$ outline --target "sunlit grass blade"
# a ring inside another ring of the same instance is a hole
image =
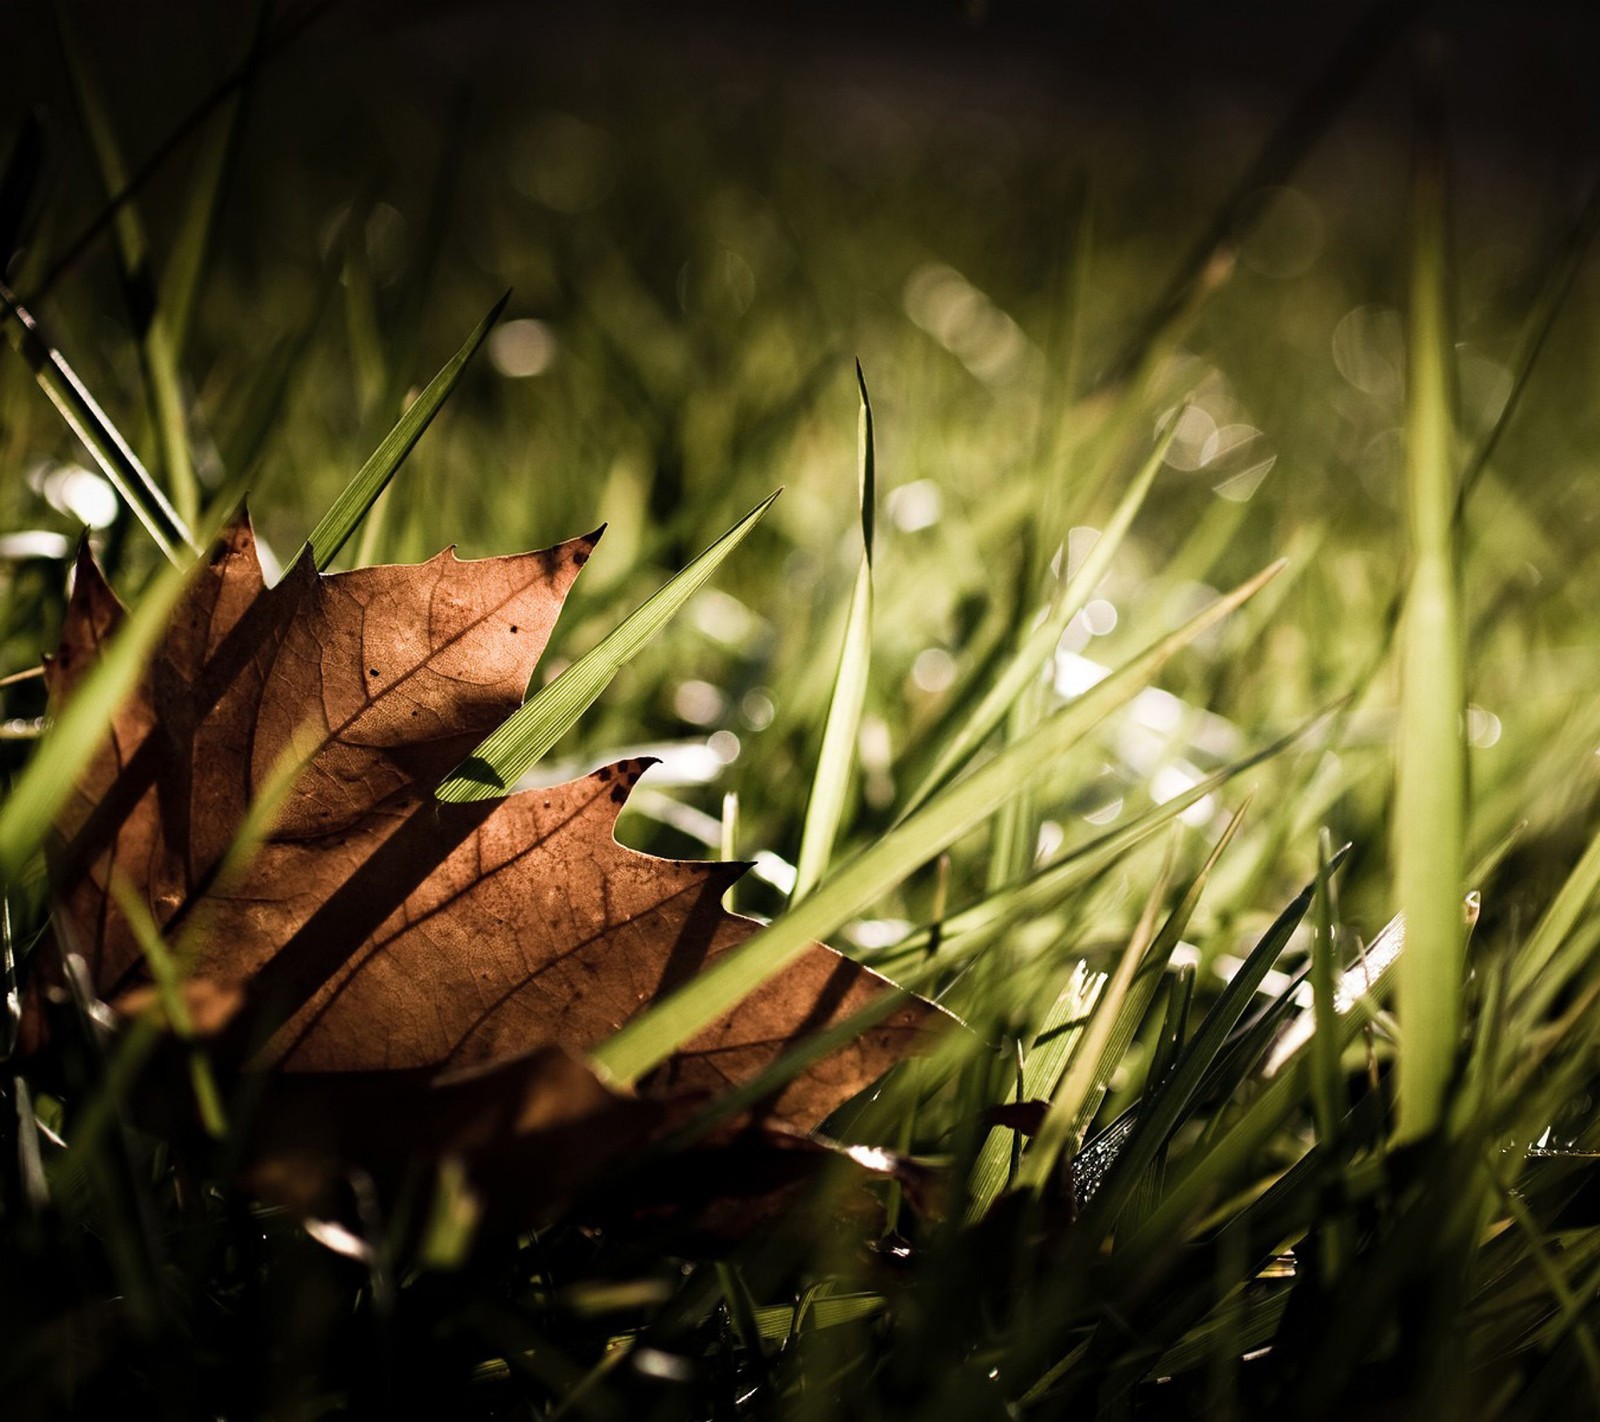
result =
[[[971,937],[1003,933],[1008,926],[1045,911],[1065,893],[1086,882],[1148,840],[1189,809],[1255,767],[1278,756],[1327,723],[1332,712],[1321,712],[1294,730],[1254,752],[1212,773],[1175,797],[1165,800],[1117,827],[1061,853],[1023,880],[990,894],[941,921],[940,942],[965,944]],[[894,958],[927,952],[931,934],[924,928],[895,946]]]
[[[964,724],[945,745],[933,767],[907,801],[905,814],[910,814],[957,771],[995,730],[1017,699],[1041,676],[1068,624],[1089,601],[1108,568],[1163,463],[1177,428],[1176,419],[1134,478],[1106,526],[1076,572],[1063,583],[1046,616],[1032,630]]]
[[[849,789],[870,671],[873,623],[873,551],[876,496],[874,436],[872,410],[864,376],[857,361],[856,372],[860,398],[858,451],[860,517],[863,548],[851,599],[820,751],[804,822],[792,901],[797,903],[812,890],[828,868]]]
[[[1315,880],[1280,915],[1232,977],[1203,1019],[1165,1081],[1155,1085],[1150,1095],[1141,1102],[1137,1124],[1085,1216],[1085,1227],[1097,1236],[1111,1224],[1127,1190],[1155,1158],[1161,1146],[1187,1117],[1205,1078],[1266,975],[1309,910],[1315,890]],[[1335,869],[1346,851],[1342,851],[1329,867]]]
[[[8,309],[7,331],[14,347],[22,354],[39,385],[111,483],[172,563],[184,563],[199,550],[188,528],[154,480],[60,354],[45,337],[32,316],[0,282],[0,300]]]
[[[1413,178],[1411,308],[1408,341],[1406,452],[1411,570],[1402,621],[1400,726],[1398,734],[1393,849],[1400,904],[1407,923],[1408,948],[1399,966],[1397,1007],[1405,1038],[1398,1076],[1399,1140],[1425,1136],[1438,1123],[1447,1095],[1461,1028],[1464,938],[1460,909],[1465,823],[1464,674],[1454,523],[1455,501],[1450,363],[1453,358],[1447,307],[1444,165],[1433,124],[1424,118]]]
[[[149,243],[135,203],[125,202],[118,208],[113,223],[120,281],[139,350],[159,460],[174,507],[183,520],[192,526],[199,515],[200,493],[189,448],[188,428],[175,349],[165,310],[157,286]],[[127,186],[127,174],[115,128],[86,53],[68,16],[66,0],[60,0],[53,6],[62,51],[84,127],[98,163],[107,197],[112,199]]]
[[[13,883],[29,859],[39,850],[58,812],[75,789],[80,772],[103,743],[113,718],[140,676],[194,567],[169,567],[145,591],[139,603],[49,728],[0,809],[0,883]]]
[[[1150,890],[1134,932],[1097,1001],[1097,1011],[1074,1054],[1042,1124],[1024,1156],[1017,1178],[1018,1188],[1039,1193],[1047,1186],[1063,1153],[1074,1154],[1079,1143],[1073,1128],[1089,1099],[1103,1083],[1109,1046],[1140,968],[1153,968],[1151,979],[1160,974],[1152,948],[1156,934],[1156,918],[1170,877],[1172,856],[1170,848],[1166,862]]]
[[[491,734],[440,785],[435,794],[441,801],[462,802],[504,795],[534,766],[604,691],[618,671],[670,621],[744,539],[782,491],[768,496],[594,647],[556,677]]]
[[[1313,993],[1312,1021],[1314,1025],[1312,1059],[1313,1098],[1320,1141],[1333,1140],[1341,1114],[1342,1089],[1337,1034],[1339,975],[1336,934],[1338,919],[1336,887],[1331,872],[1333,849],[1330,835],[1325,827],[1319,835],[1313,942],[1310,977]]]
[[[1256,593],[1282,568],[1276,563],[1213,604],[1042,723],[1032,733],[945,790],[829,877],[810,897],[744,945],[729,952],[679,990],[633,1019],[592,1054],[596,1063],[616,1079],[630,1081],[653,1067],[817,940],[829,934],[994,812],[1036,768],[1069,750],[1149,682],[1174,655]]]
[[[1165,967],[1189,922],[1218,860],[1238,832],[1249,803],[1236,812],[1148,946],[1144,982],[1136,984],[1130,979],[1127,990],[1120,994],[1113,1010],[1110,987],[1099,1006],[1099,1012],[1038,1136],[1026,1155],[1018,1184],[1038,1191],[1050,1177],[1061,1151],[1068,1150],[1075,1154],[1100,1107],[1112,1071],[1126,1053],[1157,992]]]
[[[1075,966],[1071,978],[1041,1023],[1023,1064],[1018,1100],[1048,1100],[1054,1098],[1067,1064],[1082,1040],[1087,1024],[1091,1022],[1109,975],[1089,972],[1081,961]],[[1007,1187],[1012,1168],[1010,1132],[994,1129],[980,1150],[969,1177],[967,1222],[979,1219]]]
[[[1289,1116],[1302,1104],[1309,1089],[1304,1076],[1312,1030],[1309,1018],[1300,1019],[1305,1029],[1286,1035],[1287,1054],[1275,1048],[1267,1060],[1268,1083],[1237,1116],[1185,1160],[1179,1177],[1133,1237],[1118,1239],[1118,1254],[1126,1257],[1130,1270],[1137,1270],[1141,1250],[1162,1249],[1204,1205],[1237,1178]],[[1387,990],[1404,943],[1404,922],[1397,915],[1368,947],[1365,962],[1348,971],[1340,983],[1338,1040],[1346,1047],[1375,1016],[1378,998]]]
[[[469,335],[461,347],[417,397],[351,481],[344,487],[306,541],[319,570],[327,569],[364,518],[453,391],[467,365],[506,306],[510,295],[509,291],[500,298]]]

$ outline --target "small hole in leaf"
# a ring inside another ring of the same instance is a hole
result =
[[[517,634],[519,630],[518,625],[512,624],[509,629],[511,634]]]

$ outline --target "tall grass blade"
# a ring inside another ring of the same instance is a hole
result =
[[[1082,1041],[1087,1024],[1094,1018],[1109,975],[1088,971],[1082,961],[1075,966],[1070,979],[1042,1022],[1023,1064],[1018,1100],[1048,1100],[1054,1098],[1068,1062]],[[970,1176],[968,1223],[979,1219],[1006,1188],[1011,1167],[1011,1149],[1005,1131],[994,1129],[980,1150]]]
[[[1251,1000],[1312,904],[1315,880],[1280,915],[1230,980],[1185,1046],[1167,1079],[1157,1085],[1140,1107],[1137,1124],[1085,1217],[1085,1228],[1097,1234],[1110,1225],[1123,1201],[1123,1192],[1136,1181],[1191,1110],[1205,1078],[1250,1004]],[[1346,851],[1341,851],[1330,867],[1336,867]]]
[[[1048,1180],[1061,1150],[1076,1152],[1104,1100],[1111,1072],[1127,1051],[1158,990],[1168,962],[1190,920],[1211,875],[1223,853],[1235,837],[1248,808],[1248,802],[1235,812],[1198,872],[1194,875],[1151,943],[1145,964],[1145,980],[1123,996],[1114,1013],[1101,1003],[1104,1029],[1099,1016],[1072,1067],[1069,1083],[1080,1077],[1069,1094],[1067,1083],[1052,1103],[1050,1116],[1029,1151],[1018,1184],[1038,1190]]]
[[[242,87],[252,79],[259,65],[283,50],[318,19],[335,8],[335,0],[308,0],[285,13],[261,49],[252,53],[208,91],[162,139],[128,179],[68,245],[29,293],[30,302],[37,304],[78,264],[125,208],[161,170],[173,153]]]
[[[1461,1028],[1465,938],[1460,910],[1465,821],[1464,674],[1453,516],[1455,504],[1449,364],[1453,356],[1447,310],[1444,166],[1435,123],[1422,118],[1412,189],[1412,260],[1406,420],[1406,452],[1411,570],[1402,623],[1400,716],[1393,840],[1400,904],[1407,923],[1408,947],[1398,971],[1398,1014],[1405,1036],[1398,1076],[1398,1140],[1413,1140],[1434,1130],[1444,1108]]]
[[[1155,676],[1174,655],[1265,586],[1283,565],[1274,563],[1040,724],[1032,733],[945,790],[828,878],[810,897],[755,937],[722,957],[682,988],[636,1017],[594,1051],[593,1060],[616,1079],[630,1081],[653,1067],[817,940],[829,934],[994,812],[1028,777],[1078,743]]]
[[[860,517],[863,548],[850,604],[822,741],[804,823],[792,901],[797,903],[809,894],[828,869],[849,789],[870,671],[873,622],[873,553],[876,494],[873,417],[867,386],[858,360],[856,370],[860,398],[858,467]]]
[[[1074,1153],[1080,1143],[1073,1130],[1090,1096],[1103,1084],[1108,1047],[1138,971],[1146,964],[1159,973],[1152,950],[1156,936],[1156,918],[1169,881],[1172,865],[1172,848],[1148,895],[1136,928],[1097,1002],[1098,1009],[1053,1098],[1044,1122],[1024,1157],[1016,1180],[1020,1189],[1041,1193],[1050,1181],[1063,1152]]]
[[[160,293],[162,309],[175,359],[181,361],[191,331],[197,298],[205,275],[219,212],[238,160],[257,67],[250,61],[264,53],[274,7],[270,0],[259,0],[255,25],[240,88],[223,102],[217,124],[207,133],[197,152],[183,215],[163,273]]]
[[[328,568],[364,518],[453,391],[467,365],[506,306],[510,291],[502,296],[468,336],[465,342],[420,394],[315,526],[306,543],[320,571]]]
[[[504,795],[536,764],[602,693],[622,666],[662,629],[744,539],[782,491],[769,495],[593,648],[542,689],[490,735],[439,785],[435,796],[445,802],[462,802]]]
[[[12,319],[6,325],[12,344],[26,360],[39,385],[106,476],[170,561],[183,565],[200,551],[189,529],[127,443],[61,355],[45,337],[32,315],[20,304],[7,286],[0,282],[0,299]]]
[[[112,223],[118,258],[119,277],[138,347],[160,462],[174,506],[183,521],[193,526],[199,515],[200,493],[189,448],[188,429],[175,348],[165,310],[159,296],[148,239],[134,203],[121,204]],[[108,199],[127,187],[126,167],[104,95],[67,13],[67,0],[55,0],[54,9],[61,47],[83,123],[98,162]]]
[[[1002,721],[1015,702],[1042,675],[1070,621],[1083,609],[1104,577],[1166,457],[1177,428],[1176,419],[1131,483],[1106,527],[1085,558],[1083,564],[1060,589],[1047,615],[1029,633],[1027,638],[960,729],[950,738],[930,771],[909,798],[904,814],[909,815],[964,765]]]

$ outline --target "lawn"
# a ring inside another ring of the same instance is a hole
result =
[[[1593,1415],[1600,1402],[1597,569],[1594,120],[1559,60],[1600,38],[1579,12],[1336,4],[1303,12],[1005,8],[604,7],[572,16],[506,7],[122,6],[63,1],[11,9],[0,165],[0,861],[8,1012],[0,1086],[0,1379],[7,1417],[938,1418]]]

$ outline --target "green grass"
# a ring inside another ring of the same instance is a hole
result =
[[[625,1088],[820,938],[938,1001],[964,1024],[827,1122],[829,1137],[913,1157],[862,1223],[833,1174],[715,1258],[669,1227],[560,1224],[512,1239],[484,1234],[458,1166],[419,1167],[391,1193],[357,1179],[344,1235],[260,1206],[234,1178],[248,1120],[191,1041],[162,1079],[157,1013],[115,1033],[81,973],[61,977],[75,1029],[0,1075],[0,1378],[8,1416],[527,1417],[1588,1416],[1600,1402],[1600,852],[1596,800],[1595,292],[1584,262],[1600,203],[1500,206],[1447,179],[1465,160],[1424,112],[1409,174],[1342,113],[1402,10],[1376,18],[1249,147],[1188,164],[1134,132],[1064,158],[1052,126],[1017,116],[1001,144],[957,118],[873,129],[831,117],[840,88],[702,106],[663,90],[646,54],[607,54],[608,101],[545,60],[549,90],[464,111],[385,91],[389,162],[363,133],[308,152],[300,114],[273,104],[273,64],[340,67],[312,25],[291,49],[237,21],[190,146],[138,126],[88,11],[62,5],[63,104],[83,140],[43,165],[24,123],[0,185],[25,241],[6,273],[0,407],[0,675],[29,672],[53,647],[81,520],[133,612],[100,670],[48,723],[36,676],[4,683],[0,864],[8,1002],[52,952],[43,848],[51,821],[152,647],[205,535],[247,489],[263,546],[345,563],[517,551],[608,524],[523,705],[438,791],[465,800],[642,752],[662,757],[620,822],[624,842],[663,856],[757,856],[737,902],[765,926],[595,1049],[594,1064]],[[685,1122],[646,1175],[894,1008],[888,995]],[[139,925],[169,1024],[186,1036],[179,978],[192,947]],[[162,1091],[192,1102],[214,1139],[186,1154],[141,1105]],[[1304,1034],[1272,1071],[1273,1045],[1293,1021]]]

